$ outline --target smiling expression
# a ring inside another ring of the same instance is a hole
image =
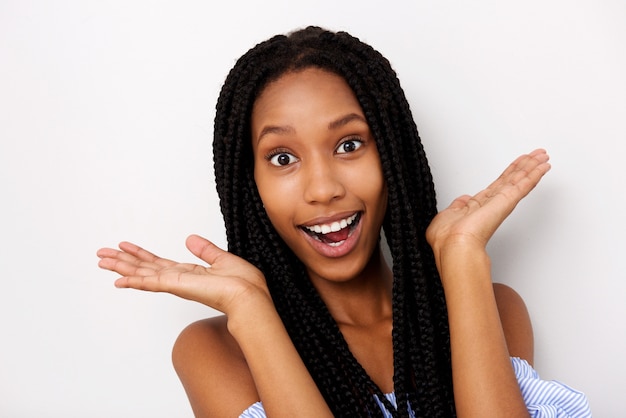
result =
[[[296,255],[305,265],[312,280],[321,279],[336,281],[345,281],[357,277],[367,265],[378,242],[387,203],[387,191],[375,142],[358,101],[344,79],[332,73],[320,69],[311,68],[287,73],[266,86],[254,104],[251,123],[255,181],[269,218],[278,233]]]

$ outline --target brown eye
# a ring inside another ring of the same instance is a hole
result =
[[[270,163],[276,166],[285,166],[297,161],[297,158],[291,154],[283,152],[282,152],[273,156],[269,159]]]
[[[355,151],[363,145],[362,141],[355,139],[350,139],[340,144],[337,150],[337,153],[350,153]]]

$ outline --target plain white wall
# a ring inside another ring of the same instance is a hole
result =
[[[409,98],[434,171],[442,207],[459,194],[477,192],[495,177],[514,156],[540,146],[550,150],[554,169],[498,232],[491,246],[496,278],[515,287],[527,301],[536,331],[536,368],[545,379],[559,379],[588,393],[596,417],[622,417],[626,369],[626,303],[624,192],[626,136],[626,3],[618,0],[440,1],[323,1],[299,3],[281,0],[223,2],[216,7],[205,1],[77,0],[40,1],[5,0],[0,3],[0,268],[3,284],[0,290],[0,417],[180,417],[192,414],[170,362],[170,348],[179,331],[191,321],[214,314],[210,309],[166,295],[114,289],[114,275],[97,269],[95,249],[125,240],[135,241],[166,257],[194,261],[184,248],[184,238],[196,232],[226,244],[212,176],[211,144],[213,110],[221,83],[236,59],[250,47],[269,36],[309,24],[348,30],[380,50],[396,68]]]

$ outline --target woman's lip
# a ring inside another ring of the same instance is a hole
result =
[[[360,211],[348,211],[344,212],[330,216],[316,218],[301,224],[300,225],[301,228],[311,227],[317,225],[328,224],[346,219],[350,217],[359,212]]]
[[[321,255],[330,258],[336,258],[344,256],[352,251],[358,241],[359,237],[361,233],[363,216],[360,216],[357,223],[354,227],[347,239],[346,239],[337,246],[332,246],[323,242],[322,242],[306,232],[303,228],[299,228],[301,233],[313,249]]]

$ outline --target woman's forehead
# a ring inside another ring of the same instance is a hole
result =
[[[354,114],[365,120],[361,107],[354,93],[345,80],[336,74],[321,69],[308,69],[303,71],[287,73],[267,86],[255,102],[251,119],[253,131],[259,130],[264,125],[294,125],[307,122],[314,119],[327,124],[333,123],[349,114]]]

